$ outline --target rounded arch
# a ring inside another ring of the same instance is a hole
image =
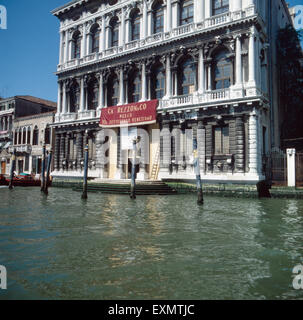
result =
[[[160,4],[160,5],[164,6],[164,1],[162,0],[153,0],[155,1],[150,1],[149,8],[147,9],[152,10],[153,10],[157,7],[156,6]]]
[[[134,15],[138,14],[140,16],[142,14],[140,9],[139,7],[136,7],[132,8],[129,12],[128,18],[131,19],[135,16]]]
[[[80,30],[76,29],[72,34],[72,39],[74,40],[78,38],[78,37],[82,37],[82,32],[81,34]]]
[[[108,26],[110,27],[114,27],[112,26],[119,23],[119,19],[118,16],[115,15],[108,19]]]
[[[224,51],[224,50],[228,53],[226,54],[231,54],[233,53],[231,47],[227,45],[223,44],[217,46],[215,46],[209,50],[207,57],[208,58],[212,59],[219,51]]]

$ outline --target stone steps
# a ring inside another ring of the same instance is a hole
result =
[[[106,180],[106,182],[102,183],[98,181],[98,184],[96,181],[88,183],[88,192],[114,194],[130,194],[130,181],[124,180],[126,181],[114,180],[110,181]],[[136,195],[170,195],[177,194],[177,191],[175,189],[160,181],[141,181],[136,183]],[[79,184],[72,189],[75,191],[82,191],[82,186]]]

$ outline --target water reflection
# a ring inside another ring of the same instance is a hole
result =
[[[48,198],[42,196],[39,189],[16,189],[12,192],[6,189],[0,189],[1,202],[0,213],[1,220],[0,235],[0,263],[7,266],[9,273],[9,291],[0,293],[0,298],[7,298],[104,299],[253,299],[299,298],[300,293],[292,289],[291,269],[302,260],[303,201],[294,200],[207,198],[203,207],[197,207],[195,195],[184,195],[167,197],[143,196],[132,202],[127,196],[96,194],[90,194],[87,202],[81,201],[81,194],[66,189],[51,189]]]

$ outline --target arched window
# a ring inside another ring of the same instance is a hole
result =
[[[158,1],[154,4],[153,9],[153,32],[154,34],[159,33],[164,31],[164,10],[163,1]]]
[[[77,82],[75,81],[70,89],[70,113],[74,113],[78,111],[79,110],[80,100],[80,88]]]
[[[228,51],[226,50],[221,50],[220,52],[216,54],[214,58],[213,71],[213,89],[216,90],[227,88],[229,88],[231,84],[232,74],[232,65],[230,61],[227,58]]]
[[[99,52],[99,47],[100,33],[100,29],[98,25],[94,25],[91,30],[91,53],[95,53]]]
[[[217,15],[222,14],[229,11],[229,0],[212,0],[212,13],[213,15]]]
[[[21,145],[22,134],[22,130],[20,129],[19,128],[18,139],[18,144]]]
[[[26,128],[23,128],[22,131],[23,131],[23,135],[22,144],[25,145],[26,143],[26,136],[27,132]]]
[[[192,23],[194,18],[194,11],[193,0],[182,0],[180,4],[180,25],[184,25]]]
[[[38,145],[39,137],[39,131],[37,127],[35,127],[33,133],[33,145]]]
[[[118,46],[119,42],[119,27],[118,18],[113,18],[110,23],[111,31],[110,47],[114,47]]]
[[[79,59],[81,54],[81,35],[79,31],[78,31],[74,33],[73,38],[73,44],[74,48],[73,53],[73,59]]]
[[[155,99],[161,99],[164,97],[165,93],[165,70],[162,65],[157,65],[152,71],[152,98]]]
[[[89,83],[88,88],[88,109],[91,110],[96,110],[98,106],[99,90],[99,85],[97,80],[95,79],[94,79]]]
[[[141,97],[141,79],[138,71],[136,71],[131,75],[129,83],[129,90],[128,95],[129,101],[130,103],[134,103],[139,102],[139,101]]]
[[[135,10],[131,16],[131,41],[132,41],[140,39],[140,21],[139,10]]]
[[[29,126],[27,134],[27,144],[30,145],[31,143],[31,129]]]
[[[113,75],[108,82],[107,89],[107,105],[110,106],[114,106],[118,105],[119,101],[119,83],[118,79],[116,75]]]
[[[196,67],[194,61],[190,58],[188,58],[183,60],[180,64],[178,68],[178,94],[181,95],[188,95],[193,93],[196,89]]]
[[[45,144],[50,144],[51,136],[51,131],[49,127],[46,127],[45,129],[44,136],[44,140]]]

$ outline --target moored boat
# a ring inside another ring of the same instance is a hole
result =
[[[2,185],[8,185],[8,183],[4,175],[2,174],[0,174],[0,185],[4,186]]]
[[[13,177],[13,186],[29,187],[36,186],[40,186],[41,184],[41,180],[39,179],[35,179],[32,175],[26,174],[21,174]],[[6,184],[9,184],[10,180],[10,179],[7,178],[6,180]]]

